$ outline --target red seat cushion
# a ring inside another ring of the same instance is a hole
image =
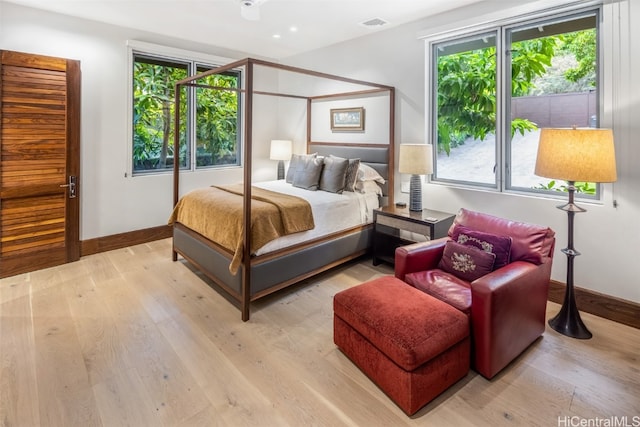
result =
[[[471,290],[469,282],[462,280],[451,274],[439,269],[410,273],[405,276],[405,281],[409,284],[426,293],[452,306],[466,314],[470,314],[472,299]]]
[[[371,342],[374,346],[406,371],[412,371],[464,339],[469,335],[469,322],[467,316],[449,305],[424,293],[419,291],[393,276],[384,276],[337,293],[334,298],[334,313]]]

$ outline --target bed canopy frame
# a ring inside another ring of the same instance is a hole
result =
[[[252,298],[251,291],[252,272],[251,239],[251,214],[253,127],[253,99],[255,95],[282,97],[306,100],[306,149],[308,153],[311,148],[318,151],[338,150],[332,154],[349,153],[345,146],[361,148],[365,150],[384,147],[388,169],[384,204],[394,204],[394,153],[395,91],[394,87],[271,62],[252,58],[245,58],[178,81],[175,85],[175,112],[174,117],[175,129],[180,129],[180,95],[182,88],[193,87],[216,90],[233,90],[244,96],[241,106],[241,114],[244,119],[243,128],[243,147],[242,166],[244,170],[243,184],[244,188],[243,213],[244,235],[243,261],[238,274],[242,274],[239,303],[243,322],[249,319],[251,301],[318,273],[323,270],[316,270],[312,273],[286,281]],[[389,99],[388,132],[388,144],[374,143],[344,143],[312,141],[311,137],[312,127],[312,102],[362,97],[386,93]],[[314,77],[315,78],[361,86],[363,89],[311,95],[262,91],[254,89],[254,80],[257,66]],[[217,87],[200,84],[197,81],[207,76],[232,71],[243,70],[244,87],[235,88]],[[173,202],[175,207],[179,200],[180,162],[175,159],[173,167]],[[174,133],[174,153],[179,153],[179,131]],[[204,274],[228,291],[224,284],[205,271]],[[174,235],[173,261],[177,261],[178,254]],[[335,262],[323,269],[327,269],[340,264]],[[198,267],[198,263],[188,259]]]

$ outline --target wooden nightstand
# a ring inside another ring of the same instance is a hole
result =
[[[373,264],[377,265],[382,261],[394,264],[395,251],[397,247],[425,240],[432,240],[445,237],[455,218],[455,214],[427,209],[416,212],[411,211],[407,208],[399,208],[392,205],[374,210]]]

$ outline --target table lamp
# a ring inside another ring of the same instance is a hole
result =
[[[422,188],[420,175],[432,174],[433,170],[432,144],[400,144],[399,155],[399,173],[411,174],[410,185],[410,211],[423,211],[422,198]]]
[[[582,321],[576,305],[574,290],[573,259],[580,254],[573,246],[573,225],[575,213],[587,211],[574,203],[575,182],[613,182],[617,180],[613,134],[611,130],[590,128],[586,129],[549,129],[543,128],[540,133],[540,137],[534,174],[544,177],[568,181],[568,203],[556,207],[567,212],[568,218],[568,246],[561,251],[567,255],[567,275],[565,296],[560,312],[547,323],[558,332],[567,336],[580,339],[588,339],[593,336]]]
[[[292,154],[292,141],[288,140],[271,140],[270,153],[270,160],[278,160],[277,173],[277,179],[280,180],[285,178],[284,169],[284,161],[290,159]]]

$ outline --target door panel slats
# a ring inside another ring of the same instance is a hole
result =
[[[68,175],[77,174],[68,169],[70,164],[79,166],[79,62],[65,59],[0,50],[0,262],[0,277],[30,270],[34,266],[40,268],[74,260],[79,257],[77,199],[70,202],[66,189],[59,186],[67,183]],[[70,231],[74,240],[68,240]]]

